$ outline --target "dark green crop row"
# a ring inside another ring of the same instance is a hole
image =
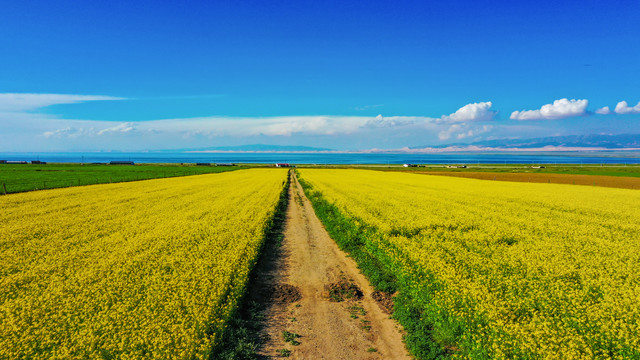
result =
[[[265,236],[258,256],[251,265],[252,271],[241,290],[242,298],[238,306],[227,321],[228,325],[221,337],[221,341],[217,347],[213,349],[209,359],[214,360],[233,360],[238,359],[251,360],[259,358],[257,352],[261,344],[260,333],[264,318],[261,313],[268,305],[256,303],[249,293],[250,287],[258,287],[260,282],[258,271],[259,263],[271,261],[273,259],[266,259],[282,241],[289,197],[288,196],[290,181],[289,175],[283,185],[279,200],[272,218],[268,221],[265,230]]]
[[[7,193],[13,193],[36,190],[106,183],[124,182],[160,178],[223,172],[245,168],[240,166],[205,166],[183,165],[136,165],[52,164],[41,165],[37,164],[0,164],[0,195]]]

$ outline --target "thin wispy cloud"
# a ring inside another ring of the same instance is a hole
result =
[[[128,122],[126,123],[122,123],[115,126],[103,129],[99,131],[98,130],[98,135],[101,135],[109,133],[127,133],[131,132],[135,129],[134,127],[134,123]]]
[[[39,112],[40,108],[57,104],[69,104],[92,101],[123,100],[118,97],[85,95],[27,94],[1,94],[4,102],[0,112],[0,122],[6,130],[23,137],[40,138],[42,143],[75,144],[104,147],[119,144],[166,144],[168,140],[181,146],[200,146],[207,143],[229,142],[233,139],[270,138],[274,139],[299,138],[313,139],[354,138],[365,136],[373,141],[402,136],[448,139],[447,138],[463,139],[478,136],[494,128],[484,123],[494,120],[497,112],[491,109],[492,102],[482,102],[467,104],[452,113],[438,117],[422,116],[344,116],[339,115],[251,117],[208,116],[202,117],[161,119],[144,121],[125,121],[119,122],[98,120],[68,119],[49,113]],[[5,137],[10,135],[5,131]]]
[[[47,131],[42,134],[45,138],[64,138],[62,137],[69,138],[76,138],[87,135],[93,133],[93,128],[86,130],[83,128],[79,128],[68,126],[66,127],[51,131]]]
[[[379,128],[383,127],[388,128],[411,125],[420,122],[424,123],[431,122],[433,118],[421,117],[393,117],[385,118],[381,116],[374,117],[354,116],[285,116],[281,117],[250,118],[246,117],[217,117],[183,118],[155,120],[140,122],[123,122],[116,125],[112,122],[102,121],[88,121],[60,120],[51,123],[65,122],[65,127],[44,132],[43,135],[47,137],[81,133],[87,136],[94,136],[115,135],[127,133],[158,133],[175,134],[185,137],[194,136],[219,137],[279,136],[290,137],[296,135],[311,135],[324,136],[353,134],[361,130]],[[67,126],[78,123],[81,127]],[[70,127],[77,130],[73,132],[68,130]]]
[[[384,117],[381,113],[374,118],[372,118],[365,123],[364,128],[395,128],[413,125],[418,124],[426,124],[430,123],[435,122],[435,119],[427,117],[394,116]]]
[[[355,110],[360,111],[364,111],[373,109],[385,106],[382,104],[376,104],[374,105],[367,105],[356,107],[355,106]]]
[[[272,141],[286,144],[296,142],[312,145],[334,147],[337,140],[349,147],[358,140],[367,147],[385,143],[409,146],[415,143],[426,144],[434,142],[479,140],[502,134],[514,134],[509,128],[509,120],[497,119],[498,112],[490,101],[469,103],[450,113],[438,116],[366,116],[318,115],[251,117],[215,116],[172,118],[141,121],[113,121],[64,118],[64,114],[54,114],[39,109],[58,104],[72,104],[86,102],[125,100],[121,97],[97,95],[43,94],[0,94],[0,140],[5,151],[13,151],[22,144],[55,145],[55,149],[93,148],[104,149],[155,149],[183,147],[190,148],[215,144],[235,144],[239,142]],[[560,99],[537,110],[515,111],[511,120],[559,119],[592,114],[586,108],[589,101]],[[625,114],[638,112],[640,104],[633,107],[621,101],[613,112],[606,107],[595,110],[599,114]],[[545,125],[535,123],[534,129],[528,131],[544,134]]]
[[[380,115],[374,117],[364,116],[339,116],[335,115],[313,116],[248,117],[217,117],[181,118],[154,120],[134,123],[126,122],[114,126],[112,122],[96,121],[87,129],[82,127],[82,131],[69,132],[67,124],[62,128],[49,130],[42,134],[48,137],[62,135],[69,133],[76,134],[80,133],[90,136],[129,133],[137,131],[151,133],[174,133],[183,136],[190,136],[194,135],[214,137],[232,136],[236,137],[249,136],[278,136],[313,135],[324,136],[353,134],[363,130],[385,128],[402,128],[412,126],[419,129],[434,129],[440,125],[445,126],[462,121],[472,122],[493,120],[496,112],[490,110],[491,102],[468,104],[449,115],[445,115],[438,118],[419,116],[393,116],[387,117]],[[466,124],[462,122],[462,129],[471,136],[474,132],[470,132]]]
[[[443,140],[455,139],[460,140],[471,137],[480,135],[488,132],[493,129],[493,125],[476,126],[464,123],[450,125],[448,129],[443,130],[438,133],[438,139]]]
[[[0,111],[7,112],[15,112],[30,111],[49,106],[64,104],[72,104],[93,101],[101,101],[124,100],[124,98],[108,96],[90,95],[53,94],[16,93],[2,93],[0,96]]]
[[[529,110],[515,111],[511,114],[510,119],[515,120],[553,120],[586,115],[587,113],[588,100],[584,99],[578,99],[580,100],[563,98],[563,99],[556,100],[551,104],[547,104],[536,110]]]
[[[84,121],[52,120],[56,123],[67,123],[69,126],[53,130],[43,132],[41,135],[46,138],[72,138],[85,137],[89,138],[94,137],[99,137],[107,135],[119,135],[136,132],[136,124],[131,122],[119,123],[114,126],[112,122],[98,121]],[[70,126],[73,124],[77,126]]]

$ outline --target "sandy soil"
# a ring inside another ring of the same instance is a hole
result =
[[[278,358],[282,349],[289,349],[291,359],[410,359],[403,343],[400,328],[371,296],[373,289],[357,268],[355,262],[344,254],[329,236],[318,218],[296,179],[292,177],[284,238],[280,254],[266,276],[277,287],[292,285],[299,290],[300,298],[287,301],[272,301],[266,311],[262,336],[265,340],[260,353],[263,358]],[[328,286],[339,282],[355,284],[362,292],[362,297],[338,302],[330,300]],[[299,334],[298,345],[284,341],[283,331]]]
[[[449,176],[501,181],[526,182],[564,184],[595,186],[634,189],[640,189],[640,178],[615,176],[568,174],[532,173],[501,173],[479,172],[439,172],[417,171],[414,173],[430,175]]]

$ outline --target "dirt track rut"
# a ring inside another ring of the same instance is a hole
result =
[[[399,327],[370,296],[373,290],[367,280],[359,271],[354,261],[346,256],[332,240],[317,217],[296,178],[292,175],[284,237],[282,248],[284,254],[271,277],[276,285],[289,284],[297,287],[301,295],[301,300],[291,303],[274,303],[267,309],[263,334],[267,340],[261,351],[262,358],[276,358],[286,349],[290,352],[289,359],[410,359],[404,345]],[[351,282],[361,289],[363,296],[359,299],[348,299],[341,302],[329,301],[327,285],[342,282]],[[284,341],[283,331],[298,334],[297,345]]]

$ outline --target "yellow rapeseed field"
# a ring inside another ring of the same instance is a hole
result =
[[[547,359],[640,358],[640,191],[583,186],[517,183],[360,170],[302,169],[300,173],[302,178],[357,226],[376,229],[377,236],[369,236],[366,244],[397,276],[400,288],[421,312],[415,320],[455,357],[479,359]]]
[[[260,248],[266,227],[273,214],[286,178],[286,169],[255,169],[208,175],[60,189],[0,196],[0,359],[144,358],[171,359],[206,358],[218,339],[230,314],[236,307]]]

